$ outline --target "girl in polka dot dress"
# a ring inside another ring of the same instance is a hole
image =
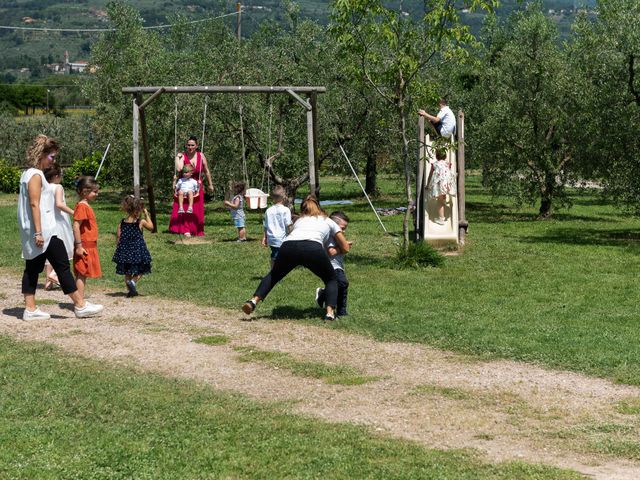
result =
[[[145,207],[143,201],[132,196],[127,196],[121,204],[121,208],[128,216],[120,221],[117,231],[117,246],[112,259],[116,264],[116,274],[123,275],[128,292],[126,297],[133,297],[138,295],[137,288],[137,283],[143,275],[151,273],[151,263],[152,259],[143,237],[143,229],[153,231],[153,224]],[[144,214],[144,219],[139,218]]]

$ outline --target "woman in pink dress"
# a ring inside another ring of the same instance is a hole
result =
[[[175,169],[177,173],[173,180],[176,180],[181,176],[184,165],[189,164],[193,166],[193,172],[192,176],[200,185],[200,191],[198,197],[194,198],[193,213],[178,213],[179,207],[178,199],[174,198],[173,208],[170,220],[169,229],[170,232],[184,235],[188,237],[193,236],[200,236],[204,235],[204,208],[203,173],[207,180],[209,193],[214,191],[211,175],[208,167],[205,155],[198,150],[198,144],[195,136],[190,136],[186,144],[186,151],[177,154],[175,161]]]

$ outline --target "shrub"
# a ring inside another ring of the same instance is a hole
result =
[[[444,263],[444,257],[436,250],[426,242],[420,241],[419,242],[410,244],[407,249],[400,248],[396,255],[394,264],[399,268],[411,268],[438,267]]]
[[[96,151],[90,156],[76,161],[70,166],[64,169],[63,181],[62,183],[64,187],[75,191],[75,180],[81,176],[95,176],[99,167],[100,161],[102,156],[101,153]]]
[[[17,167],[9,165],[5,160],[0,159],[0,191],[6,193],[19,193],[19,184],[22,171]]]

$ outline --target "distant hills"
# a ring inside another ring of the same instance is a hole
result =
[[[64,63],[65,50],[69,52],[69,61],[76,63],[89,60],[92,43],[96,40],[98,33],[39,31],[0,29],[0,48],[3,54],[0,58],[0,83],[10,83],[17,80],[22,81],[48,75],[56,64]],[[0,4],[0,26],[78,29],[103,28],[107,26],[106,0],[77,0],[73,2],[57,0],[3,0]],[[235,11],[236,6],[234,1],[192,0],[130,0],[130,4],[140,11],[146,25],[150,26],[171,23],[177,14],[196,19],[206,16]],[[280,22],[284,16],[284,8],[281,0],[247,0],[242,2],[244,10],[242,17],[242,35],[249,35],[265,18]],[[543,2],[545,9],[557,22],[561,31],[566,32],[574,17],[576,7],[594,8],[596,0],[547,0]],[[299,0],[301,15],[324,23],[328,20],[329,0]],[[515,8],[522,8],[524,3],[517,0],[506,0],[500,8],[499,13],[505,16]],[[415,0],[404,0],[403,7],[413,14],[419,14],[422,2]],[[476,30],[483,20],[480,14],[465,14],[465,20]],[[235,26],[235,17],[228,17],[219,21]]]

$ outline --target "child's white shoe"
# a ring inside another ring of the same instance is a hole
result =
[[[439,225],[445,225],[446,221],[446,219],[444,218],[438,218],[434,220],[435,223]]]
[[[185,212],[185,211],[181,206],[178,210],[178,214],[184,214]]]
[[[186,212],[186,213],[190,213],[189,214],[193,213],[193,208],[189,207]]]
[[[97,304],[93,304],[89,302],[85,302],[85,306],[81,308],[75,307],[74,311],[77,318],[85,318],[93,316],[99,313],[104,309],[103,305]]]

